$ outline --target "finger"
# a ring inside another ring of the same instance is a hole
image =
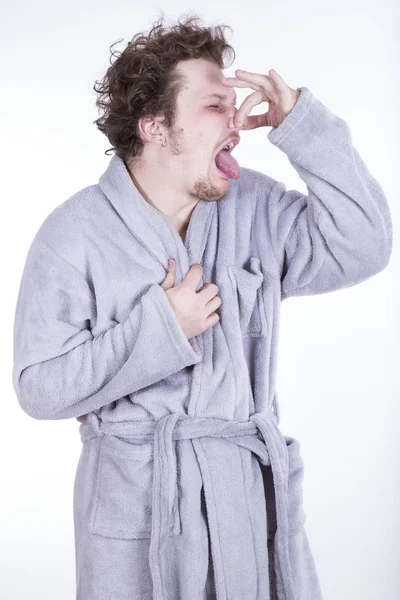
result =
[[[252,115],[248,116],[246,120],[244,125],[241,126],[241,130],[251,130],[259,127],[268,126],[268,117],[267,119],[268,112],[263,114],[257,115]]]
[[[267,81],[265,85],[263,86],[257,84],[249,81],[243,81],[233,77],[231,78],[225,78],[226,86],[229,87],[248,88],[264,92],[265,96],[273,101],[277,103],[279,99],[279,94],[277,90],[277,86]]]
[[[215,297],[205,304],[205,307],[208,312],[208,315],[213,312],[217,310],[221,305],[222,304],[221,300],[219,296],[215,296]]]
[[[165,290],[175,286],[176,272],[176,263],[175,259],[171,258],[168,261],[168,271],[166,276],[164,280],[161,285],[161,287]]]
[[[206,304],[218,295],[218,285],[216,289],[215,284],[208,282],[204,284],[202,289],[198,292],[198,296],[202,299],[205,305]]]
[[[267,89],[268,83],[272,83],[276,85],[279,90],[281,91],[287,88],[287,84],[274,68],[269,70],[269,75],[253,73],[245,70],[238,69],[234,72],[238,75],[235,77],[225,77],[222,81],[222,83],[232,84],[238,87],[247,87],[243,84],[250,82],[254,85]]]
[[[225,78],[223,81],[224,84],[230,87],[249,88],[251,88],[255,90],[261,90],[263,86],[248,81],[244,81],[240,79],[233,77],[228,77],[230,78]]]
[[[236,77],[240,80],[245,80],[252,83],[263,87],[264,88],[268,89],[268,86],[271,86],[271,79],[268,75],[250,72],[245,70],[238,69],[235,71]]]
[[[282,91],[286,90],[288,86],[281,76],[274,69],[270,69],[269,73],[271,78],[279,90]]]
[[[198,284],[203,274],[203,267],[198,263],[194,263],[187,272],[181,284],[190,288],[195,291]]]
[[[253,108],[259,104],[264,100],[262,91],[256,91],[246,97],[235,116],[235,126],[239,127],[245,124],[249,114]]]

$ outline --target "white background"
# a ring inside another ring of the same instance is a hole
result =
[[[35,421],[20,409],[12,384],[12,327],[18,288],[28,248],[37,229],[52,209],[82,188],[97,182],[111,158],[103,153],[111,145],[92,123],[98,117],[93,86],[109,66],[109,45],[118,40],[121,51],[136,32],[149,30],[162,11],[173,21],[185,12],[197,13],[205,25],[227,24],[233,28],[233,36],[227,33],[237,58],[224,75],[233,77],[236,67],[265,74],[273,67],[293,89],[303,85],[351,127],[353,143],[387,195],[394,224],[394,245],[390,264],[383,272],[352,288],[312,297],[291,298],[282,304],[277,387],[281,411],[281,430],[299,440],[305,467],[303,487],[307,531],[320,579],[324,600],[396,600],[400,599],[399,422],[399,250],[396,233],[399,221],[398,175],[399,171],[399,11],[394,0],[318,2],[314,0],[223,2],[204,0],[198,6],[172,1],[143,8],[143,2],[72,1],[68,2],[13,2],[2,6],[1,40],[2,194],[3,225],[1,238],[3,339],[1,436],[0,597],[5,600],[70,600],[75,597],[75,567],[72,506],[73,483],[81,446],[77,420]],[[285,156],[267,140],[268,127],[241,133],[242,142],[235,153],[240,165],[259,170],[307,194],[307,188]],[[252,90],[236,89],[241,102]]]

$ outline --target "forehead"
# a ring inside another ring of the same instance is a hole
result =
[[[225,77],[221,68],[216,64],[203,59],[191,59],[183,62],[178,66],[186,78],[187,84],[184,88],[183,93],[184,96],[189,96],[193,99],[199,100],[212,99],[218,99],[228,103],[236,104],[237,98],[234,89],[225,86],[221,83]]]

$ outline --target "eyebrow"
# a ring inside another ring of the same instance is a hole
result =
[[[228,96],[226,95],[216,93],[213,93],[203,96],[203,99],[211,97],[216,97],[220,99],[221,100],[227,100]],[[234,105],[235,104],[237,103],[237,96],[235,95]]]

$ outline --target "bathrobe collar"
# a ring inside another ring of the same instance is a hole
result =
[[[184,243],[174,226],[156,209],[146,201],[133,182],[123,160],[115,154],[111,159],[107,168],[99,180],[99,186],[131,232],[150,253],[168,270],[168,258],[177,258],[177,278],[182,279],[192,264],[197,263],[201,264],[212,219],[217,203],[213,201],[199,201],[192,212]]]

